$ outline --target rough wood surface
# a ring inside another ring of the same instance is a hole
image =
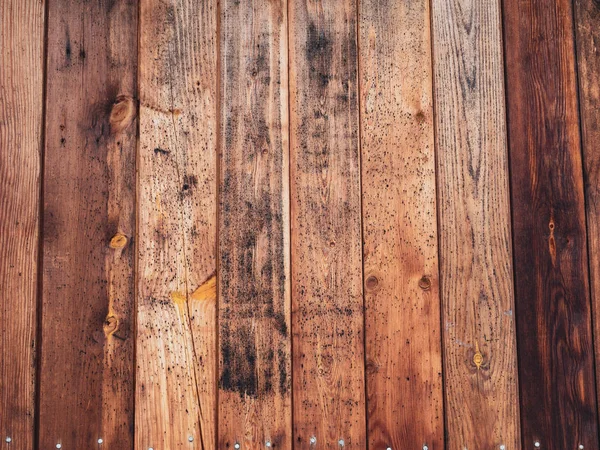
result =
[[[354,0],[326,0],[311,2],[292,0],[289,5],[290,39],[291,219],[293,365],[294,443],[297,448],[339,449],[341,441],[349,449],[365,449],[366,443],[361,234],[359,129],[356,16],[357,6]]]
[[[447,440],[448,449],[490,449],[505,445],[506,450],[520,447],[517,376],[510,221],[500,8],[499,1],[482,2],[477,0],[433,0],[432,4],[438,184],[440,260],[440,273],[442,289]]]
[[[59,443],[64,448],[91,448],[101,438],[110,448],[127,449],[132,447],[133,407],[133,348],[134,265],[136,117],[137,9],[132,2],[118,1],[109,4],[72,0],[50,3],[48,15],[48,75],[47,80],[43,239],[43,288],[39,442],[41,448],[52,448]]]
[[[600,151],[600,83],[600,2],[596,0],[575,0],[575,17],[577,57],[579,84],[580,114],[583,148],[584,178],[587,215],[587,227],[592,307],[594,322],[597,396],[600,392],[600,234]]]
[[[369,446],[374,449],[428,448],[444,449],[444,440],[440,312],[432,87],[432,72],[429,1],[392,1],[366,0],[360,2],[360,71],[363,205],[368,423]]]
[[[17,449],[32,449],[34,445],[36,354],[36,329],[40,194],[40,157],[42,144],[44,20],[44,4],[34,0],[5,0],[0,3],[0,314],[3,319],[0,328],[0,438],[3,446],[8,438]]]
[[[511,164],[511,184],[514,232],[515,274],[523,441],[526,447],[536,440],[546,449],[598,448],[596,400],[586,241],[586,231],[573,30],[572,3],[568,0],[556,0],[550,8],[544,1],[506,0],[504,5],[508,116]]]
[[[233,448],[237,442],[242,449],[291,448],[291,363],[289,257],[289,158],[287,52],[287,5],[285,1],[262,0],[254,2],[222,1],[220,36],[221,54],[221,145],[219,194],[219,357],[220,363],[219,386],[219,448]]]
[[[138,219],[139,233],[138,254],[136,420],[136,449],[176,449],[190,447],[212,450],[216,447],[216,227],[217,42],[217,5],[215,0],[190,1],[186,0],[142,0],[140,18],[140,118]]]

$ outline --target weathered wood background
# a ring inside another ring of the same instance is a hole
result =
[[[591,450],[599,448],[600,308],[600,2],[592,0],[2,0],[0,14],[0,450],[177,450],[342,449],[359,450]]]

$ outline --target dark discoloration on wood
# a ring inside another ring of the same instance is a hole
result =
[[[586,231],[573,33],[572,6],[569,0],[557,0],[550,9],[544,2],[509,0],[504,2],[508,105],[514,237],[516,295],[523,434],[524,446],[538,439],[545,449],[598,448],[597,421],[586,240]]]
[[[44,5],[36,1],[7,0],[0,3],[0,121],[0,314],[2,324],[0,330],[0,446],[5,445],[4,439],[11,437],[15,449],[34,449],[35,392],[36,356],[38,345],[36,341],[36,323],[37,303],[40,190],[40,159],[42,140],[43,119],[42,115],[44,30]]]
[[[441,339],[436,210],[436,194],[429,1],[363,0],[360,4],[360,44],[362,167],[366,335],[367,376],[369,447],[375,449],[429,448],[442,449],[444,445]]]
[[[166,449],[197,448],[211,450],[216,448],[217,373],[216,280],[217,108],[217,0],[141,0],[140,5],[140,118],[138,221],[139,225],[138,264],[137,378],[135,447],[141,449]]]
[[[219,256],[219,335],[220,355],[219,448],[233,447],[236,441],[244,448],[264,448],[266,442],[283,449],[291,449],[291,338],[289,334],[290,310],[289,266],[289,202],[287,42],[287,9],[284,1],[261,1],[255,4],[226,0],[222,3],[221,28],[221,130]]]
[[[575,5],[575,23],[579,88],[580,112],[583,148],[584,177],[587,213],[589,259],[592,307],[593,312],[596,362],[597,396],[600,392],[600,234],[600,154],[598,150],[600,146],[600,0],[576,0]]]
[[[128,449],[132,448],[133,408],[133,359],[134,245],[110,246],[112,239],[119,233],[133,240],[135,232],[135,208],[136,110],[135,101],[137,65],[137,7],[133,2],[119,1],[110,9],[107,4],[72,0],[48,4],[48,60],[45,173],[44,192],[42,340],[40,392],[40,447],[53,448],[60,442],[64,448],[91,448],[100,436],[109,448]]]
[[[338,441],[343,438],[346,448],[363,450],[366,446],[362,278],[360,190],[360,173],[357,68],[356,4],[353,0],[308,2],[292,0],[290,4],[290,50],[291,146],[292,278],[294,361],[294,441],[297,448],[309,448],[311,436],[316,437],[318,448],[339,449]]]
[[[507,151],[502,59],[500,1],[460,1],[432,0],[433,30],[436,142],[438,184],[440,268],[442,295],[444,370],[446,405],[447,448],[451,450],[499,448],[502,443],[508,449],[520,448],[520,441],[514,309]]]

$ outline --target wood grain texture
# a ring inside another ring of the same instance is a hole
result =
[[[474,0],[433,0],[434,71],[438,184],[440,260],[443,312],[447,449],[490,449],[505,445],[506,450],[520,448],[519,411],[515,338],[513,281],[504,94],[500,6],[498,1],[481,2]]]
[[[289,221],[289,154],[287,52],[287,2],[264,0],[252,2],[222,1],[220,36],[221,54],[221,139],[219,194],[219,354],[220,366],[219,389],[219,448],[233,448],[236,443],[243,449],[292,448],[290,300]]]
[[[444,440],[440,311],[433,114],[430,15],[429,1],[365,0],[360,2],[360,69],[363,212],[365,287],[368,424],[369,447],[375,449],[429,448],[444,449]]]
[[[37,1],[6,0],[0,3],[0,123],[0,315],[3,319],[0,329],[0,432],[1,446],[6,445],[5,439],[10,438],[12,445],[19,449],[34,449],[34,433],[36,360],[36,329],[40,194],[40,157],[42,145],[44,21],[44,4]]]
[[[323,0],[307,2],[294,0],[289,3],[290,19],[290,38],[291,220],[293,366],[294,444],[296,449],[339,449],[341,440],[348,449],[366,449],[362,275],[359,128],[357,52],[357,4],[352,0]]]
[[[216,333],[216,225],[217,59],[217,2],[212,0],[193,1],[183,0],[142,0],[140,18],[140,118],[138,223],[139,229],[138,264],[138,310],[136,404],[136,449],[216,448],[216,378],[217,374]]]
[[[523,441],[525,447],[537,440],[547,449],[598,448],[597,419],[586,241],[586,231],[573,30],[572,3],[567,0],[558,0],[550,5],[538,0],[529,1],[507,0],[504,5],[509,140],[510,144],[516,291]]]
[[[68,0],[48,4],[48,40],[43,238],[43,289],[39,443],[41,448],[53,448],[59,442],[63,448],[91,448],[100,437],[112,449],[130,449],[132,445],[133,410],[133,339],[134,271],[136,117],[137,7],[132,1],[92,2]]]
[[[600,146],[600,2],[595,0],[575,0],[575,23],[576,31],[577,63],[579,83],[580,115],[583,147],[584,183],[586,202],[589,259],[592,307],[594,323],[594,344],[596,359],[596,394],[600,393],[600,373],[598,369],[600,365],[600,154],[598,150]]]

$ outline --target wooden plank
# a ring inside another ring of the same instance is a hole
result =
[[[339,449],[341,440],[350,449],[366,449],[362,274],[359,127],[357,54],[357,3],[353,0],[323,0],[312,2],[290,1],[290,129],[292,292],[294,442],[297,448]]]
[[[91,3],[78,0],[67,0],[48,4],[48,37],[43,239],[43,285],[39,444],[40,448],[53,448],[60,443],[64,449],[91,448],[100,439],[111,449],[130,449],[132,445],[131,432],[133,425],[133,339],[134,272],[136,116],[137,10],[135,3],[123,0]]]
[[[436,209],[436,190],[432,92],[432,70],[429,1],[406,2],[401,0],[366,0],[360,2],[360,87],[362,158],[362,174],[365,287],[368,424],[369,448],[444,448],[441,336]]]
[[[443,305],[443,336],[446,407],[447,445],[449,449],[520,448],[519,411],[515,338],[514,305],[504,92],[500,2],[495,0],[483,2],[476,0],[432,0],[433,26],[434,69],[440,248],[440,271]]]
[[[138,222],[139,229],[138,256],[136,413],[136,449],[216,448],[216,215],[217,55],[217,5],[215,0],[192,1],[188,0],[141,0],[140,20],[140,120]]]
[[[575,11],[576,41],[577,53],[576,57],[579,79],[580,114],[583,148],[584,177],[588,234],[587,235],[588,242],[593,325],[594,346],[596,358],[596,394],[600,393],[600,318],[600,158],[600,106],[600,2],[592,0],[575,0]]]
[[[291,369],[289,243],[289,159],[287,49],[287,1],[260,0],[253,2],[227,0],[222,3],[220,28],[221,62],[221,104],[219,206],[219,427],[218,448],[234,448],[237,443],[243,449],[292,448],[291,417]]]
[[[528,446],[537,440],[545,449],[598,448],[596,401],[586,241],[586,231],[573,30],[572,2],[568,0],[558,0],[550,7],[543,1],[508,0],[503,3],[506,34],[507,98],[511,164],[511,178],[514,232],[515,274],[523,437],[524,445]]]
[[[36,359],[36,328],[40,194],[40,157],[42,145],[43,109],[44,4],[37,1],[6,0],[0,3],[0,139],[0,315],[4,318],[0,330],[0,447],[8,440],[18,449],[34,449],[34,426]]]

